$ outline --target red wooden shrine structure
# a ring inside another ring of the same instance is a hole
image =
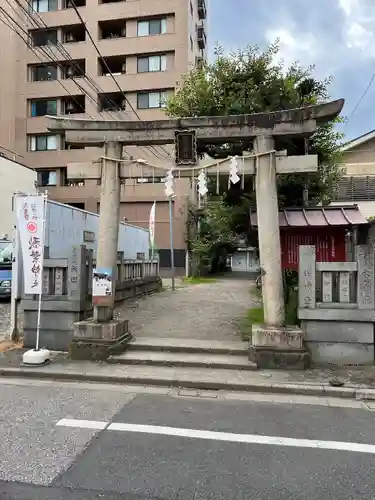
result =
[[[346,241],[346,235],[356,227],[368,223],[359,210],[357,205],[340,207],[336,206],[323,207],[293,208],[279,212],[279,217],[282,265],[283,269],[298,269],[299,259],[299,245],[314,245],[316,249],[316,257],[319,262],[342,262],[347,260]],[[257,224],[256,213],[251,213],[251,225],[256,228]]]

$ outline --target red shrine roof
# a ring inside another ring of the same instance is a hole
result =
[[[339,207],[340,206],[317,207],[295,208],[285,209],[279,212],[279,223],[280,227],[315,227],[338,226],[346,226],[368,224],[368,222],[361,213],[357,205],[352,205]],[[252,226],[257,226],[257,213],[251,213],[250,220]]]

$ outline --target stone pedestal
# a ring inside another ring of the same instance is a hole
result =
[[[110,355],[114,354],[118,354],[124,351],[128,342],[131,340],[131,335],[128,330],[128,320],[112,320],[108,322],[102,323],[97,322],[91,319],[85,321],[81,321],[74,324],[73,329],[73,337],[69,347],[70,358],[74,360],[90,360],[103,361],[107,360]]]
[[[249,359],[257,364],[258,368],[265,369],[291,369],[302,370],[307,368],[309,364],[309,355],[303,344],[303,333],[301,329],[295,326],[279,327],[267,327],[263,325],[253,325],[252,330],[252,343],[249,348]]]

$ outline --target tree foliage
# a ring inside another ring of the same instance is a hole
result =
[[[184,76],[176,92],[166,103],[166,113],[172,117],[222,116],[276,111],[284,109],[291,109],[326,101],[329,97],[330,78],[319,80],[313,76],[314,67],[303,68],[298,62],[287,68],[281,63],[274,62],[279,52],[279,46],[277,41],[262,52],[258,46],[249,46],[244,49],[227,55],[221,46],[216,47],[214,61],[194,69]],[[319,126],[315,134],[307,141],[303,138],[291,139],[277,139],[274,144],[277,150],[287,149],[288,154],[318,154],[319,168],[317,173],[306,175],[287,175],[278,179],[280,204],[286,206],[302,206],[304,190],[308,190],[310,203],[320,202],[327,203],[331,198],[341,173],[339,148],[342,138],[335,128],[335,121]],[[231,216],[225,220],[231,230],[242,232],[246,231],[246,221],[250,209],[254,207],[255,198],[250,185],[243,190],[233,186],[223,197],[224,205],[232,207]],[[215,159],[236,155],[252,150],[252,140],[246,140],[228,144],[198,145],[200,155],[207,154]]]

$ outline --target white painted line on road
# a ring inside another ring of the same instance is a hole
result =
[[[220,432],[181,428],[150,425],[144,425],[120,423],[112,423],[100,421],[94,421],[75,419],[62,419],[55,425],[67,427],[97,430],[102,430],[160,435],[208,440],[232,442],[246,444],[254,444],[306,448],[356,452],[361,453],[375,454],[375,445],[348,442],[315,440],[247,434],[242,434],[226,432]]]
[[[108,426],[108,422],[73,419],[62,419],[56,423],[57,426],[69,427],[86,429],[97,430],[103,430]]]
[[[326,441],[269,436],[208,431],[149,425],[143,425],[119,423],[112,423],[106,429],[110,431],[115,431],[152,434],[210,440],[252,444],[256,444],[280,446],[306,448],[310,448],[353,452],[375,454],[375,445],[371,445],[358,443],[331,441]]]

